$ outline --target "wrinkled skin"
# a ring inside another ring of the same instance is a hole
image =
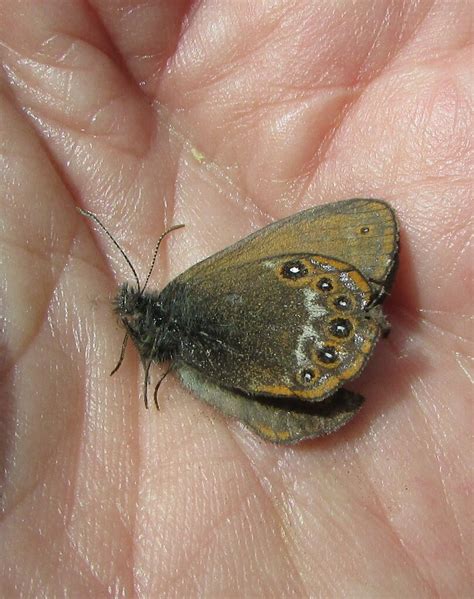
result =
[[[466,597],[472,585],[472,537],[470,501],[472,418],[470,376],[471,256],[468,251],[472,198],[469,164],[470,94],[469,2],[309,2],[225,0],[221,2],[16,2],[0,1],[1,103],[1,432],[0,594],[4,596],[281,597]],[[157,238],[167,225],[185,223],[187,228],[172,233],[163,246],[151,286],[158,288],[191,264],[269,222],[315,204],[355,196],[384,198],[397,209],[402,229],[401,269],[386,307],[393,329],[353,387],[368,398],[359,416],[338,434],[288,449],[267,444],[197,401],[170,375],[160,388],[160,412],[143,409],[141,364],[131,346],[117,375],[108,376],[120,353],[122,332],[109,306],[116,287],[131,274],[111,243],[74,209],[79,205],[98,214],[125,248],[143,279]]]

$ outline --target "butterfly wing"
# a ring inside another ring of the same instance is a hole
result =
[[[218,272],[228,266],[245,263],[283,254],[318,254],[331,257],[353,265],[371,284],[374,294],[378,294],[382,288],[389,290],[392,275],[395,268],[398,249],[399,232],[395,214],[389,205],[381,200],[357,198],[314,207],[271,224],[195,265],[180,276],[186,281],[204,272],[211,270]]]
[[[219,386],[211,381],[200,372],[186,365],[182,364],[176,367],[178,375],[184,385],[209,404],[218,409],[227,416],[238,419],[264,439],[276,443],[288,445],[304,440],[327,435],[339,429],[357,413],[363,401],[362,396],[341,389],[322,403],[314,404],[294,401],[273,403],[269,399],[251,397]]]
[[[218,382],[220,386],[252,395],[320,401],[332,394],[343,384],[360,373],[380,334],[380,321],[371,317],[367,309],[372,297],[370,285],[357,269],[347,263],[318,255],[292,254],[241,264],[221,264],[221,269],[202,272],[183,284],[180,278],[174,280],[187,300],[179,302],[184,312],[176,316],[181,325],[179,354],[174,359],[197,370],[210,380]]]

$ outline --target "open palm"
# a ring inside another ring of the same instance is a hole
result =
[[[469,370],[470,255],[468,249],[472,200],[468,157],[470,120],[470,3],[244,2],[19,2],[0,0],[0,49],[3,67],[0,119],[1,165],[1,430],[0,593],[4,596],[283,597],[328,596],[376,597],[467,596],[471,585],[472,535],[469,499],[472,419]],[[388,200],[397,211],[401,226],[401,263],[393,293],[385,305],[393,329],[353,388],[368,398],[360,414],[338,434],[290,448],[272,446],[199,402],[170,375],[160,390],[160,412],[143,409],[140,361],[131,346],[117,375],[107,376],[118,358],[123,333],[109,305],[118,283],[131,276],[116,250],[76,210],[77,205],[95,212],[106,224],[144,276],[157,238],[168,225],[185,223],[164,242],[152,283],[158,289],[185,268],[273,220],[313,205],[350,197],[376,197]]]

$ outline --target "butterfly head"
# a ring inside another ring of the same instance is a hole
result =
[[[134,285],[125,282],[120,288],[114,302],[115,310],[119,317],[125,329],[137,346],[137,347],[144,358],[151,350],[151,346],[157,343],[155,340],[163,322],[163,312],[158,294],[145,292]]]
[[[139,316],[144,304],[144,294],[137,286],[129,283],[125,283],[120,286],[119,290],[114,300],[115,310],[125,324],[130,320],[134,320]]]

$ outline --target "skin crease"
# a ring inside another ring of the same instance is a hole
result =
[[[207,2],[16,2],[0,1],[1,98],[0,375],[0,592],[1,596],[145,597],[467,597],[472,587],[471,431],[472,425],[469,325],[472,297],[469,239],[472,199],[468,154],[471,123],[470,2],[344,2],[211,0]],[[136,352],[129,346],[123,366],[112,379],[108,375],[118,358],[123,333],[109,307],[117,285],[131,275],[110,243],[76,212],[76,205],[93,211],[108,225],[144,278],[156,238],[171,224],[186,223],[186,228],[172,233],[163,246],[151,285],[157,289],[190,265],[271,221],[316,204],[357,196],[382,198],[394,205],[401,223],[401,263],[395,286],[384,307],[393,330],[379,345],[364,374],[350,386],[367,397],[360,415],[336,435],[290,448],[269,445],[199,402],[170,375],[159,392],[160,412],[143,409],[142,374]]]

